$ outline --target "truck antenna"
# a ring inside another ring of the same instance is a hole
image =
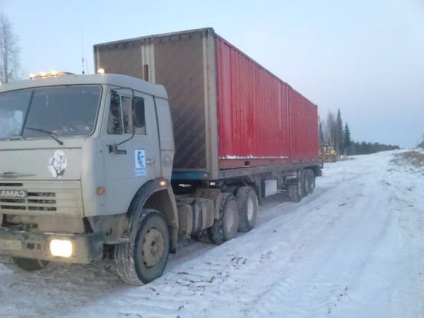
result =
[[[85,30],[81,29],[81,51],[82,67],[82,74],[85,74],[85,68],[84,51],[84,31]]]

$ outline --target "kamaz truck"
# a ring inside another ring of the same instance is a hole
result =
[[[170,253],[176,252],[179,239],[203,236],[218,245],[233,239],[238,232],[248,232],[254,228],[259,206],[264,197],[285,192],[291,200],[297,201],[314,190],[316,176],[321,175],[321,162],[318,157],[318,124],[317,107],[295,90],[216,34],[212,28],[149,36],[96,45],[94,49],[96,67],[105,71],[100,74],[79,75],[53,73],[34,76],[29,80],[0,86],[0,256],[10,258],[20,267],[27,270],[42,269],[49,261],[85,264],[105,259],[114,259],[119,277],[128,284],[139,285],[149,282],[162,275]]]

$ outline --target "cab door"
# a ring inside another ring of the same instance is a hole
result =
[[[133,92],[127,89],[115,89],[109,91],[109,108],[106,114],[102,131],[103,140],[102,149],[104,161],[104,176],[106,193],[104,210],[105,214],[114,214],[126,212],[134,195],[143,184],[160,176],[160,151],[156,111],[153,96],[139,92]]]

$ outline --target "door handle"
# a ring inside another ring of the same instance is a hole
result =
[[[153,159],[147,159],[146,162],[148,164],[154,164],[155,162],[155,160]]]

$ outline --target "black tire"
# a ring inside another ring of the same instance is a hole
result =
[[[297,173],[296,183],[289,185],[288,189],[289,191],[289,197],[291,201],[296,202],[300,202],[303,197],[304,197],[305,193],[304,188],[305,190],[304,183],[304,172],[300,169]]]
[[[248,232],[253,229],[256,223],[257,216],[258,210],[258,200],[257,195],[253,187],[240,187],[237,192],[237,201],[239,218],[238,231],[241,232]]]
[[[314,190],[316,185],[315,175],[313,171],[314,170],[309,170],[310,172],[310,193],[313,193]]]
[[[315,177],[314,173],[312,169],[309,169],[305,170],[305,188],[306,194],[310,194],[314,191],[315,185]]]
[[[208,229],[208,236],[211,241],[216,244],[221,244],[235,237],[238,229],[239,217],[237,203],[236,199],[233,194],[229,193],[222,193],[222,197],[220,209],[220,214],[219,219],[215,220],[213,225]]]
[[[161,276],[166,266],[169,254],[169,231],[164,219],[158,211],[150,209],[144,209],[139,213],[133,216],[131,227],[130,242],[119,244],[115,246],[115,260],[117,272],[120,278],[127,284],[138,286],[148,283]]]
[[[14,263],[20,268],[27,271],[34,271],[42,269],[48,265],[49,261],[43,260],[34,259],[22,258],[14,258]]]
[[[310,178],[310,170],[308,169],[306,170],[304,170],[303,177],[304,183],[304,187],[303,192],[304,190],[304,196],[306,196],[311,193]]]

